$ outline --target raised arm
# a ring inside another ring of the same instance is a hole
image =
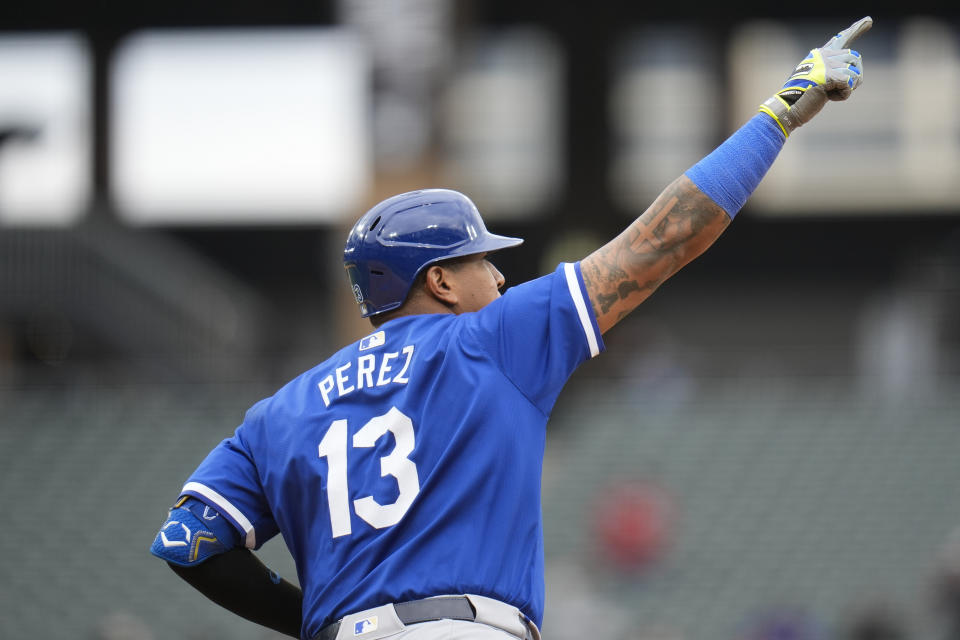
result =
[[[849,44],[872,27],[872,19],[866,16],[832,37],[821,47],[810,51],[779,90],[761,105],[756,115],[715,150],[666,187],[649,208],[614,239],[581,261],[581,271],[601,332],[607,331],[653,293],[659,285],[708,248],[726,228],[769,169],[790,134],[817,114],[828,100],[845,100],[862,81],[862,66],[859,53],[848,48]]]
[[[723,209],[697,188],[684,174],[673,181],[644,213],[611,241],[581,261],[582,275],[594,309],[600,330],[604,333],[653,293],[659,285],[710,246],[730,223],[731,219]]]

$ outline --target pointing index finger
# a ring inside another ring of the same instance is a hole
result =
[[[828,40],[822,48],[843,49],[848,48],[851,43],[872,27],[873,22],[871,16],[866,16],[857,21],[847,28]]]

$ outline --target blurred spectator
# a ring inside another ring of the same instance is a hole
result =
[[[957,528],[947,539],[941,549],[931,582],[934,613],[942,624],[941,638],[945,640],[952,640],[960,638],[960,528]]]
[[[753,617],[742,636],[742,640],[823,640],[824,634],[821,625],[805,610],[801,607],[793,606],[770,607]]]
[[[140,618],[126,611],[116,611],[105,616],[98,622],[94,635],[95,640],[154,640],[154,635]]]
[[[672,541],[674,534],[676,509],[673,498],[663,488],[652,482],[629,479],[617,479],[606,486],[595,502],[595,526],[600,555],[607,564],[615,570],[627,574],[639,573],[660,559]]]
[[[905,640],[909,637],[907,621],[903,612],[894,603],[881,599],[876,599],[856,606],[846,618],[842,631],[842,640]]]

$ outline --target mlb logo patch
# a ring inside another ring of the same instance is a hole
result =
[[[378,616],[372,616],[356,621],[354,625],[354,636],[359,636],[371,632],[376,631],[378,627]]]
[[[359,344],[359,350],[364,351],[381,346],[385,344],[385,332],[381,330],[362,339]]]

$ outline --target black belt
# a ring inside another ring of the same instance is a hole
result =
[[[392,604],[399,619],[405,625],[444,619],[476,621],[476,611],[466,596],[441,596]],[[324,627],[312,640],[335,640],[342,622],[338,621]],[[527,629],[527,637],[532,639],[532,633]]]

